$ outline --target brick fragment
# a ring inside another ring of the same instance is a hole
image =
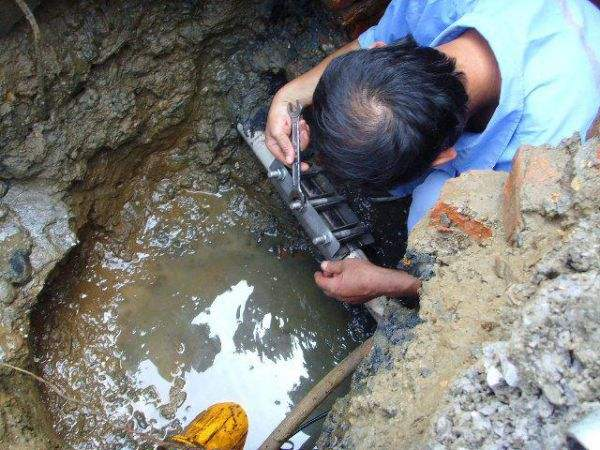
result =
[[[508,176],[506,172],[473,170],[462,174],[456,178],[450,179],[444,184],[438,201],[429,212],[415,227],[410,233],[408,247],[421,253],[453,254],[457,248],[465,245],[478,244],[486,245],[486,241],[495,238],[498,230],[502,231],[501,206],[503,198],[502,189]]]
[[[595,119],[588,131],[586,135],[586,139],[591,139],[594,137],[600,137],[600,109],[599,109]]]
[[[513,161],[512,169],[504,187],[503,216],[504,229],[509,242],[513,242],[517,234],[524,226],[523,212],[541,210],[545,201],[554,201],[562,195],[556,190],[561,188],[559,183],[564,169],[562,162],[562,154],[547,147],[522,146],[518,151]]]
[[[469,236],[478,241],[493,237],[492,229],[483,223],[458,211],[456,207],[443,201],[439,201],[430,213],[430,225],[434,227],[439,232],[447,233],[452,231],[452,227],[456,227]]]
[[[337,22],[344,27],[352,39],[357,38],[360,33],[376,23],[383,14],[390,0],[322,0],[325,7],[332,11]]]

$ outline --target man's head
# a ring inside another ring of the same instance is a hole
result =
[[[311,129],[311,140],[315,149],[323,155],[324,163],[334,175],[345,180],[373,187],[387,187],[395,183],[407,182],[419,176],[435,163],[448,158],[446,150],[452,147],[462,132],[466,114],[467,96],[460,74],[456,71],[454,62],[436,49],[418,46],[411,37],[392,45],[355,51],[339,57],[331,62],[319,81],[313,96],[313,119]]]

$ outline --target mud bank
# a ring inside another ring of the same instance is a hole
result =
[[[274,226],[270,216],[286,224],[258,165],[237,137],[234,125],[239,119],[258,114],[281,84],[309,68],[342,43],[345,37],[318,2],[297,1],[121,2],[97,2],[42,1],[35,13],[42,35],[41,60],[37,59],[28,24],[22,20],[0,39],[0,290],[0,359],[5,363],[32,370],[29,313],[48,279],[55,279],[71,260],[65,258],[98,229],[125,246],[131,235],[139,201],[156,191],[169,197],[182,190],[217,192],[232,185],[242,188],[241,196],[255,206],[254,230],[259,234]],[[31,379],[3,366],[0,370],[0,443],[11,448],[50,448],[62,446],[50,426],[48,415],[39,398],[38,386]],[[132,217],[122,220],[120,209]]]
[[[350,395],[338,401],[326,422],[319,444],[324,448],[509,448],[556,449],[565,447],[565,432],[571,423],[600,405],[599,355],[600,341],[600,234],[600,139],[595,139],[582,146],[574,139],[557,148],[521,148],[511,173],[473,172],[447,183],[438,204],[410,235],[405,266],[428,279],[423,286],[419,311],[411,311],[397,304],[389,304],[387,321],[377,330],[374,349],[355,376]]]

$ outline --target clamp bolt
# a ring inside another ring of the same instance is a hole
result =
[[[323,235],[318,236],[313,239],[312,242],[315,246],[328,244],[330,241],[330,239],[328,235],[327,234],[323,234]]]
[[[284,178],[285,178],[286,173],[285,169],[279,169],[269,170],[267,175],[269,179],[276,179],[280,180]]]
[[[296,201],[291,202],[289,208],[290,206],[290,209],[295,211],[297,210],[301,210],[303,209],[305,204],[299,200],[294,200]]]

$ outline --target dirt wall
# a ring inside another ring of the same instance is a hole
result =
[[[600,406],[599,349],[600,245],[600,195],[598,181],[600,174],[600,141],[596,138],[582,145],[575,138],[556,148],[521,147],[511,173],[472,172],[446,183],[439,203],[411,234],[405,266],[425,278],[418,311],[406,309],[397,303],[389,303],[387,320],[377,330],[374,350],[354,377],[352,393],[337,403],[327,420],[319,447],[363,449],[380,448],[564,448],[567,427],[587,412]]]
[[[140,192],[165,180],[169,189],[184,188],[213,190],[231,183],[252,187],[251,196],[277,210],[261,168],[238,137],[234,126],[239,120],[263,112],[273,93],[285,82],[312,66],[347,39],[318,2],[300,1],[116,2],[79,2],[47,0],[34,11],[41,30],[41,60],[36,55],[28,23],[22,20],[0,39],[0,361],[31,370],[29,346],[29,312],[48,278],[60,275],[60,263],[92,227],[110,229],[117,239],[127,239],[127,226],[116,227],[114,212]],[[50,448],[61,445],[53,436],[38,398],[36,382],[4,366],[0,371],[0,443],[11,448]]]

